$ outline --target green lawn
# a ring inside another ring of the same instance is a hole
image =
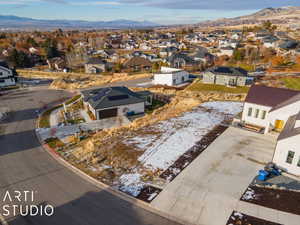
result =
[[[300,90],[300,78],[282,78],[281,81],[283,81],[286,87],[292,89],[296,90]]]
[[[221,85],[210,84],[206,84],[202,83],[200,82],[201,81],[197,82],[188,87],[187,90],[194,91],[208,91],[217,92],[232,93],[237,94],[244,93],[248,93],[249,89],[249,87],[228,87]]]

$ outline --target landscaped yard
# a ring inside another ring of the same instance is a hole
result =
[[[194,91],[205,91],[220,92],[238,94],[246,93],[249,91],[249,87],[228,87],[221,85],[209,84],[205,84],[200,81],[197,81],[188,87],[187,90]]]

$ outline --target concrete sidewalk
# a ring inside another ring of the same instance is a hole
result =
[[[234,209],[255,217],[265,218],[275,222],[292,225],[299,225],[300,216],[290,216],[286,213],[253,205],[245,207],[245,203],[240,203],[239,199],[257,173],[267,162],[271,161],[276,142],[276,135],[269,134],[263,135],[243,130],[236,128],[230,127],[218,138],[197,158],[172,182],[166,186],[166,187],[151,204],[155,208],[183,219],[195,224],[210,225],[224,225]]]

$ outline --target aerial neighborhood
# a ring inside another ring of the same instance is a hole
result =
[[[64,29],[52,26],[55,21],[44,20],[40,24],[51,23],[51,29],[33,29],[34,19],[24,25],[27,29],[20,31],[17,25],[0,30],[0,167],[4,173],[0,177],[3,189],[29,188],[39,195],[37,204],[34,198],[30,204],[41,206],[54,204],[54,213],[52,218],[24,216],[24,209],[12,217],[0,214],[0,224],[26,224],[83,224],[142,225],[146,224],[245,225],[300,225],[300,20],[294,14],[300,16],[300,7],[267,8],[250,15],[233,18],[212,20],[190,25],[155,25],[146,21],[128,25],[130,21],[118,20],[116,29],[113,22],[103,22],[105,29],[98,29],[96,22],[89,26],[87,21],[74,21],[84,27],[75,29],[75,25],[65,21],[61,26],[71,26]]]

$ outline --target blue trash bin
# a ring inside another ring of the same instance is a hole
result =
[[[267,177],[269,176],[269,172],[268,172],[264,170],[259,170],[258,180],[262,181],[266,181]]]

